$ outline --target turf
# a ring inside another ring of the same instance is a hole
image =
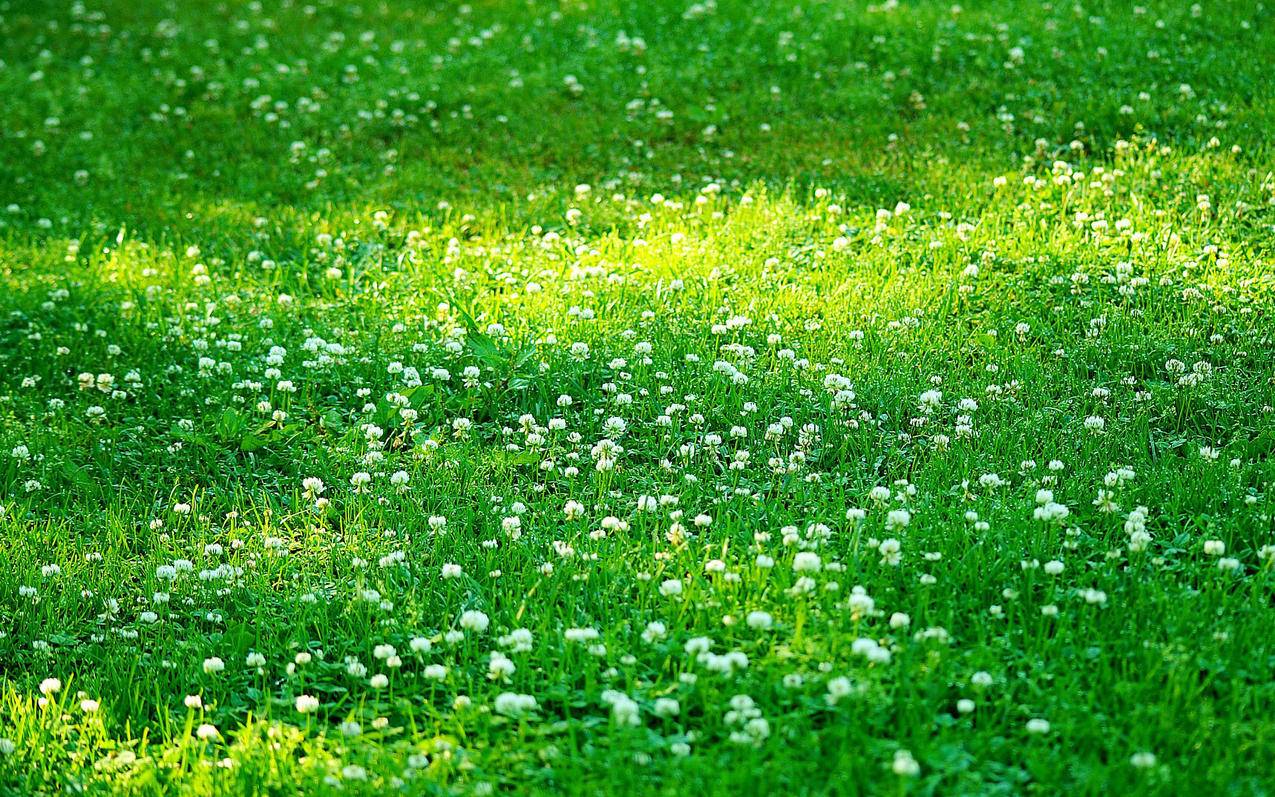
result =
[[[0,795],[422,794],[1271,794],[1275,780],[1275,538],[1270,491],[1275,472],[1275,13],[1263,3],[790,2],[248,2],[35,2],[0,1]]]

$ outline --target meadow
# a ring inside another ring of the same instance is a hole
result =
[[[1275,10],[1262,2],[726,0],[275,0],[0,0],[0,795],[467,795],[512,794],[1265,795],[1275,792],[1275,92]]]

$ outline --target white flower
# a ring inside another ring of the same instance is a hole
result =
[[[476,610],[467,610],[461,616],[459,622],[461,628],[481,634],[485,633],[490,623],[489,617],[483,612]]]
[[[303,694],[296,697],[295,702],[295,707],[298,712],[303,714],[312,713],[318,710],[320,703],[319,698],[309,695]]]
[[[894,756],[891,768],[896,775],[903,777],[914,777],[920,774],[920,765],[908,750],[897,750]]]
[[[507,680],[517,669],[513,661],[498,651],[494,651],[490,654],[488,669],[490,678],[503,681]]]
[[[1026,724],[1026,729],[1028,733],[1036,735],[1042,735],[1047,733],[1051,730],[1051,725],[1047,720],[1040,718],[1031,718]]]
[[[530,695],[505,692],[495,697],[494,708],[497,713],[511,717],[523,717],[535,710],[538,706],[536,699]]]
[[[821,570],[821,559],[816,553],[808,551],[803,551],[796,554],[793,561],[792,567],[795,572],[815,572]]]
[[[1051,500],[1041,506],[1036,507],[1033,514],[1034,518],[1043,522],[1050,523],[1062,523],[1070,514],[1069,507]]]
[[[851,694],[853,690],[853,684],[849,678],[842,676],[830,680],[827,685],[827,694],[826,699],[829,704],[834,704],[843,698]]]
[[[1154,753],[1147,751],[1139,751],[1130,756],[1130,764],[1137,769],[1148,769],[1156,765],[1157,759]]]

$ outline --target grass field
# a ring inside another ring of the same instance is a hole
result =
[[[574,794],[1261,795],[1275,793],[1275,81],[1275,10],[1264,2],[1060,3],[796,0],[209,2],[0,0],[0,795]]]

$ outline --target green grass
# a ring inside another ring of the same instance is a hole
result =
[[[1037,4],[646,2],[129,3],[106,0],[55,6],[9,0],[0,9],[0,729],[0,794],[252,795],[325,794],[1268,794],[1275,790],[1275,536],[1269,492],[1275,473],[1275,88],[1275,16],[1262,2]]]

